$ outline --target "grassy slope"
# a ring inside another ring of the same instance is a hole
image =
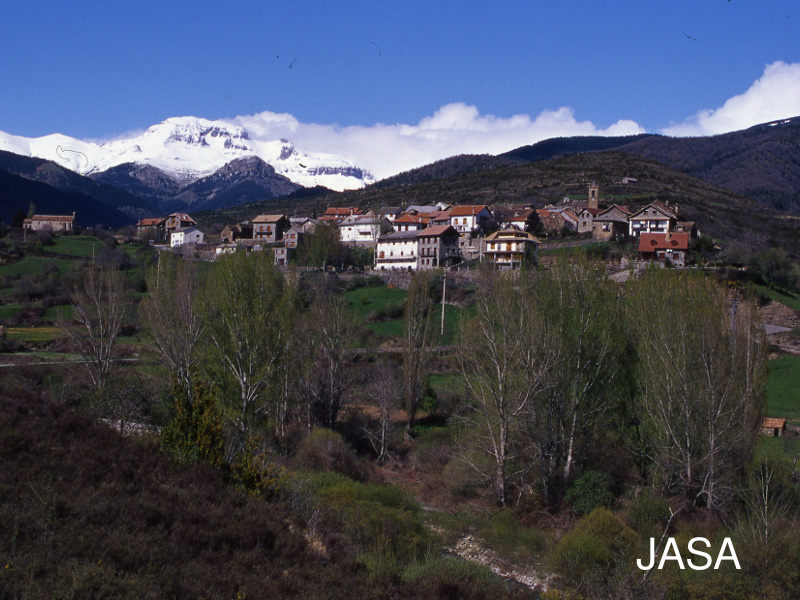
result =
[[[783,290],[771,289],[763,285],[754,285],[757,292],[770,299],[785,305],[797,312],[800,313],[800,294],[793,292],[788,292]]]
[[[59,271],[63,274],[72,268],[76,263],[73,261],[65,259],[57,259],[45,257],[27,256],[20,261],[8,265],[0,266],[0,277],[5,276],[9,276],[13,277],[20,276],[31,276],[40,274],[50,265],[56,265]]]
[[[768,404],[767,415],[774,417],[784,417],[791,420],[800,421],[800,356],[782,355],[768,363],[769,376],[767,383],[767,392]]]

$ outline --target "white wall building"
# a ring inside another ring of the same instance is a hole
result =
[[[345,218],[337,223],[339,233],[340,241],[344,243],[368,245],[375,245],[380,234],[382,218],[371,215],[354,215]]]
[[[376,251],[376,261],[375,268],[379,270],[416,270],[417,266],[418,241],[417,237],[418,231],[398,231],[385,234],[378,239]]]
[[[186,244],[202,244],[204,239],[204,234],[195,227],[179,228],[170,234],[170,247],[174,247]]]

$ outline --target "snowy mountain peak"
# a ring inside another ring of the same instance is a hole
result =
[[[215,121],[194,117],[174,117],[152,126],[142,133],[133,137],[98,144],[79,140],[58,134],[36,138],[25,138],[0,132],[0,149],[23,155],[49,159],[84,175],[94,175],[120,165],[130,163],[155,167],[183,185],[210,175],[233,160],[251,156],[258,157],[295,183],[307,187],[321,185],[338,191],[361,188],[375,180],[370,173],[335,155],[299,152],[287,139],[274,140],[252,139],[245,128],[225,121]]]

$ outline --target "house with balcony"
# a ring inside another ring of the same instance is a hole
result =
[[[411,271],[417,269],[418,233],[415,229],[408,231],[395,231],[381,235],[377,241],[375,255],[375,270],[398,270]]]
[[[264,214],[256,217],[252,220],[253,236],[253,240],[259,240],[265,243],[275,243],[282,240],[283,232],[288,229],[289,223],[285,215],[281,214]]]
[[[427,228],[417,232],[418,247],[417,252],[417,270],[424,270],[451,266],[462,261],[459,246],[459,234],[454,228],[448,225],[441,225]]]
[[[537,259],[539,240],[530,233],[514,229],[507,229],[495,232],[485,238],[485,245],[484,256],[489,263],[502,270],[518,269],[524,264],[535,264]]]
[[[629,236],[639,238],[642,233],[652,233],[665,234],[673,230],[680,219],[677,205],[671,206],[667,203],[659,201],[655,201],[630,216],[628,222],[629,228],[628,232]]]

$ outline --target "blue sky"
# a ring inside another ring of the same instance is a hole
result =
[[[377,124],[418,128],[425,121],[439,129],[515,128],[514,115],[536,120],[556,114],[565,135],[584,132],[616,133],[622,130],[698,134],[748,126],[747,116],[789,117],[800,114],[800,10],[789,0],[680,0],[663,2],[604,0],[461,2],[296,1],[292,2],[87,2],[5,2],[0,9],[0,131],[30,138],[56,132],[84,139],[103,139],[142,129],[175,115],[230,119],[264,113],[290,115],[311,150],[335,152],[358,143],[351,137],[341,140],[342,131],[364,135]],[[722,123],[719,112],[730,99],[750,93]],[[385,128],[376,135],[390,145]],[[556,124],[541,135],[560,132]],[[762,79],[761,91],[751,89]]]

